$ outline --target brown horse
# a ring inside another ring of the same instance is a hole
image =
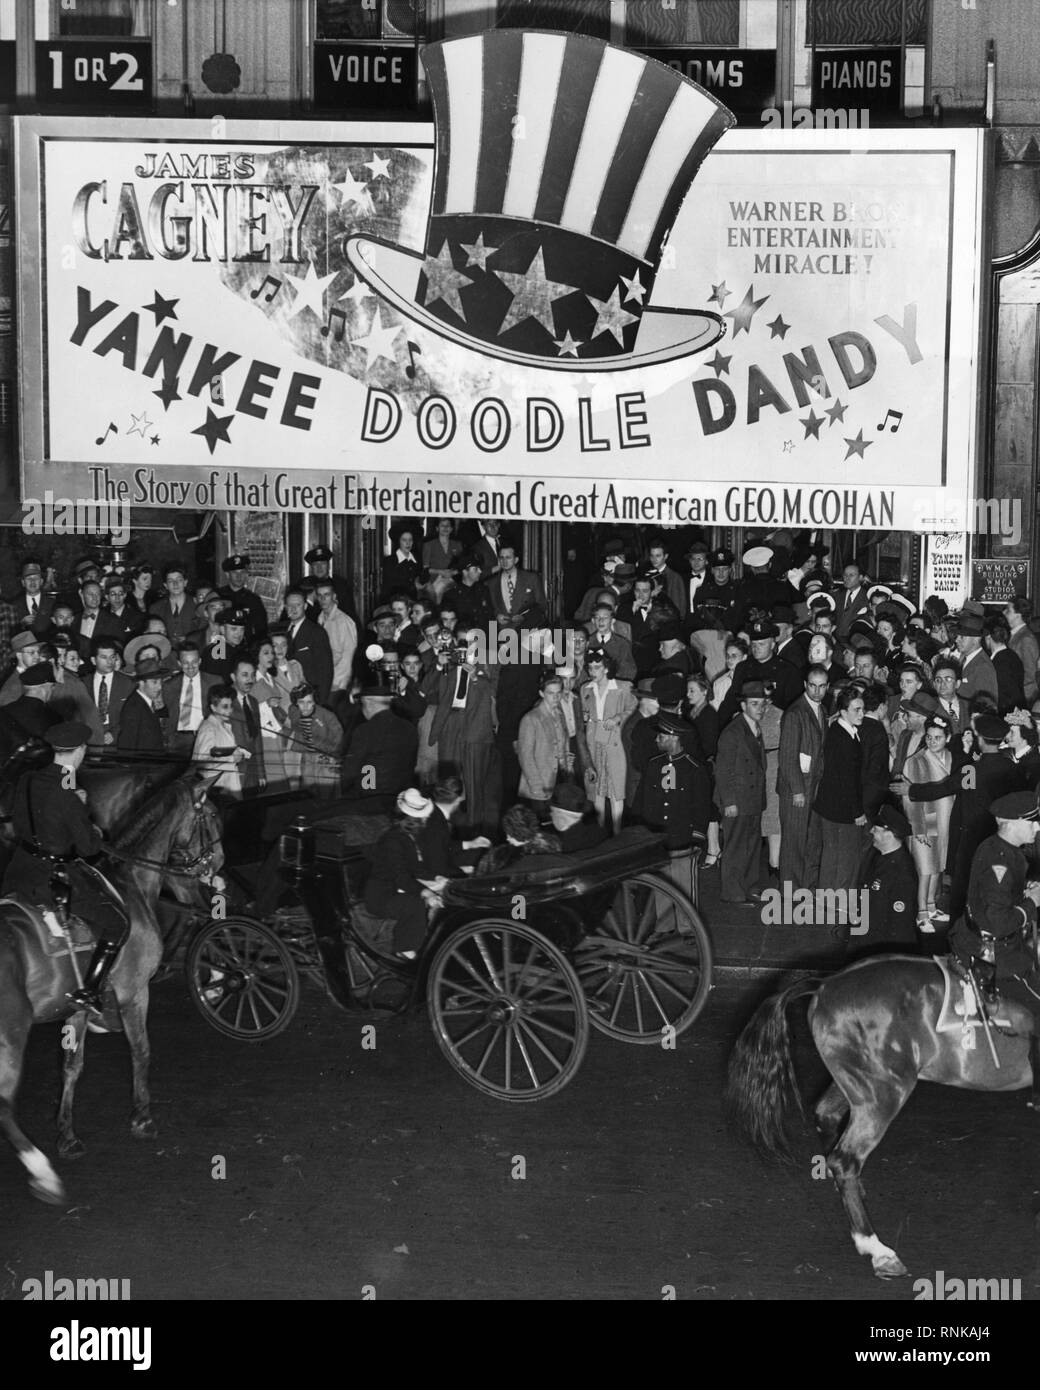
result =
[[[114,867],[110,876],[120,891],[131,922],[131,933],[119,956],[109,980],[132,1056],[133,1086],[132,1134],[140,1139],[155,1137],[148,1085],[150,1053],[147,1031],[149,984],[163,956],[163,943],[155,909],[164,879],[181,902],[199,904],[200,882],[210,879],[223,863],[216,812],[205,802],[208,783],[191,772],[150,799],[107,852]],[[49,955],[40,943],[47,930],[34,923],[35,909],[14,898],[0,899],[0,1126],[29,1173],[31,1192],[46,1202],[61,1203],[65,1198],[63,1185],[45,1155],[29,1141],[15,1120],[14,1103],[30,1026],[68,1018],[72,1034],[65,1034],[63,1086],[58,1118],[59,1154],[70,1159],[85,1152],[71,1125],[75,1086],[83,1067],[87,1014],[82,1010],[74,1013],[66,996],[78,983],[68,954]]]
[[[726,1096],[730,1112],[746,1137],[767,1157],[791,1160],[783,1116],[792,1098],[804,1115],[794,1073],[786,1011],[792,1000],[811,994],[808,1018],[815,1046],[833,1080],[815,1107],[814,1118],[827,1155],[827,1168],[840,1192],[857,1252],[870,1255],[875,1275],[892,1279],[908,1273],[894,1250],[882,1243],[869,1222],[860,1175],[864,1165],[920,1079],[973,1090],[1004,1091],[1022,1089],[1034,1081],[1029,1056],[1030,1012],[1019,1004],[1002,1002],[998,1013],[1010,1026],[992,1033],[999,1069],[983,1037],[969,1050],[962,1046],[960,1030],[937,1032],[944,996],[944,976],[934,960],[893,954],[857,962],[821,984],[815,980],[802,981],[765,1000],[743,1030],[730,1057]]]

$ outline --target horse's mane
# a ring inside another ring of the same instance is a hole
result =
[[[145,857],[158,828],[165,825],[167,832],[180,821],[177,813],[187,808],[182,804],[192,797],[192,789],[188,780],[180,779],[165,786],[141,808],[136,812],[133,820],[115,840],[114,847],[121,851],[138,853]]]

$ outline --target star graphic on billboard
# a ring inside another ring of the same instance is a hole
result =
[[[720,379],[723,374],[729,374],[729,365],[732,360],[732,355],[725,356],[717,348],[715,355],[707,364],[716,374],[716,377]]]
[[[825,412],[830,420],[831,424],[839,421],[843,422],[848,407],[842,404],[840,399],[836,399],[833,406],[828,408]]]
[[[324,320],[324,299],[325,291],[338,274],[338,269],[325,276],[317,276],[313,262],[309,262],[306,275],[302,277],[285,271],[286,278],[294,283],[295,299],[287,317],[292,318],[309,307],[320,320]]]
[[[353,203],[361,214],[367,213],[371,214],[374,210],[371,196],[365,182],[354,178],[348,167],[343,181],[332,185],[340,194],[341,201],[340,206],[342,211]]]
[[[817,417],[811,406],[808,417],[800,417],[800,421],[803,425],[805,432],[804,438],[807,439],[811,436],[819,440],[820,436],[819,432],[824,420],[824,416]]]
[[[547,279],[543,251],[539,247],[525,273],[494,272],[513,293],[513,299],[508,312],[498,331],[499,335],[528,318],[537,320],[555,340],[556,329],[552,309],[553,302],[574,293],[576,287]]]
[[[751,322],[756,312],[771,297],[767,295],[760,299],[755,301],[753,286],[750,286],[739,306],[735,310],[726,312],[725,317],[733,318],[733,338],[738,337],[741,331],[749,332]]]
[[[437,257],[426,256],[423,267],[427,282],[423,304],[429,306],[440,298],[465,322],[465,314],[459,293],[460,289],[473,283],[473,280],[455,269],[448,242],[445,241]]]
[[[476,242],[471,244],[461,243],[461,249],[466,252],[467,258],[466,267],[477,266],[482,270],[486,270],[486,261],[499,248],[493,247],[489,248],[484,245],[483,232],[478,234]]]
[[[848,447],[844,460],[848,460],[854,454],[861,458],[864,457],[866,448],[871,446],[874,441],[870,440],[864,440],[862,428],[854,439],[846,437],[844,441]]]
[[[151,393],[156,395],[164,405],[164,410],[168,410],[171,403],[182,399],[178,391],[179,378],[167,376],[163,378],[163,384],[161,388]]]
[[[642,285],[638,269],[632,278],[622,275],[621,279],[626,287],[626,292],[624,296],[624,302],[634,300],[641,306],[646,293],[646,287]]]
[[[365,162],[365,167],[371,170],[370,182],[380,177],[390,178],[390,162],[388,158],[378,156],[373,150],[373,156],[371,160]]]
[[[590,336],[594,338],[605,332],[611,333],[620,346],[624,346],[623,330],[628,325],[639,321],[639,316],[628,312],[620,306],[620,287],[616,287],[608,300],[604,301],[588,295],[586,297],[598,313],[595,325]]]
[[[371,367],[374,361],[383,358],[391,362],[396,360],[392,345],[402,330],[401,324],[387,326],[382,321],[381,310],[377,307],[366,336],[351,340],[351,345],[364,348],[366,355],[366,371]]]
[[[219,417],[207,406],[207,417],[205,423],[190,433],[202,436],[206,441],[211,455],[215,452],[216,442],[226,442],[230,444],[229,427],[234,418],[234,414],[224,417]]]
[[[154,427],[154,423],[148,419],[146,412],[142,412],[141,416],[131,413],[131,425],[127,431],[128,435],[139,433],[142,438],[146,438],[148,430]]]
[[[582,341],[574,339],[568,329],[562,339],[554,339],[554,342],[558,349],[560,356],[568,355],[576,357],[579,355],[579,348],[583,345]]]
[[[708,303],[716,303],[722,308],[726,299],[731,294],[725,281],[718,284],[712,284],[712,293],[708,299]]]
[[[791,327],[785,322],[779,314],[774,320],[767,325],[770,329],[771,338],[779,337],[782,341]]]
[[[168,318],[176,320],[177,316],[176,309],[179,299],[166,299],[161,296],[158,291],[154,291],[153,303],[143,306],[145,311],[150,312],[154,315],[156,327]]]

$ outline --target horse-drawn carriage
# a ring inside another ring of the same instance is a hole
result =
[[[688,856],[671,857],[660,836],[632,829],[595,849],[564,857],[551,867],[525,870],[522,861],[507,872],[451,880],[418,960],[410,961],[391,954],[392,923],[371,916],[361,902],[367,862],[364,850],[388,825],[386,817],[326,807],[297,817],[259,877],[256,914],[212,920],[194,931],[187,945],[186,964],[190,994],[208,1023],[236,1040],[259,1040],[277,1035],[290,1023],[298,1003],[301,977],[319,982],[340,1007],[378,1017],[426,1003],[438,1045],[454,1068],[480,1091],[506,1101],[533,1101],[552,1095],[568,1084],[581,1064],[592,1028],[628,1043],[666,1045],[693,1023],[705,1005],[712,982],[711,942],[691,897],[676,882],[691,883],[695,867]]]

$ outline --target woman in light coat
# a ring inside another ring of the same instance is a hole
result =
[[[586,776],[600,825],[605,824],[606,802],[610,801],[613,833],[620,834],[626,784],[627,762],[621,736],[622,726],[636,707],[636,700],[630,682],[616,679],[616,664],[608,654],[592,654],[587,663],[589,681],[581,689],[584,722],[592,767]]]
[[[936,897],[947,856],[951,815],[955,798],[951,795],[928,801],[913,801],[904,795],[904,810],[912,829],[910,849],[918,875],[918,929],[929,933],[935,931],[934,922],[945,923],[950,920],[947,914],[936,909]],[[907,759],[902,774],[910,784],[917,784],[945,780],[952,770],[953,754],[948,746],[952,727],[942,715],[932,715],[925,726],[924,745]]]

